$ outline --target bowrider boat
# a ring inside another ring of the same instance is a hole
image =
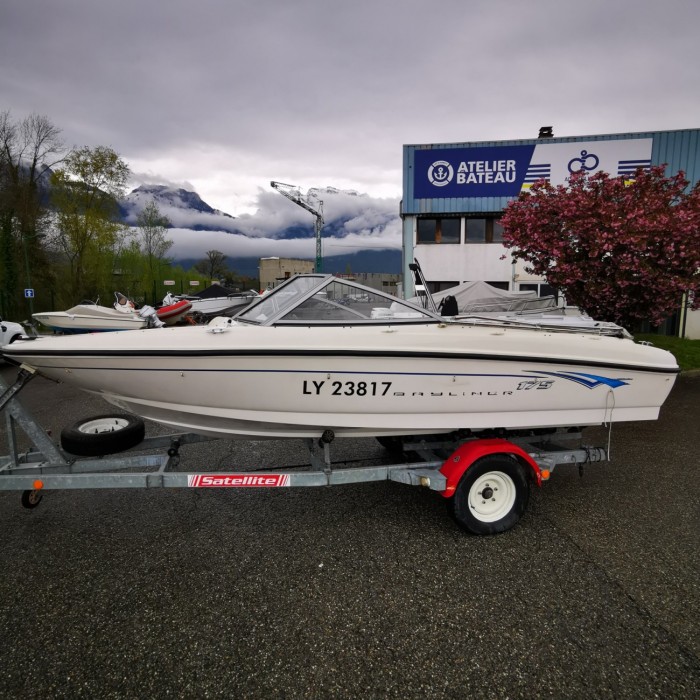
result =
[[[145,328],[147,324],[147,320],[137,314],[133,305],[125,306],[125,311],[103,306],[93,302],[85,301],[65,311],[44,312],[31,314],[33,318],[44,326],[54,331],[62,333],[83,333],[99,331],[131,330]],[[115,299],[115,306],[120,302]]]
[[[318,437],[329,428],[338,437],[406,435],[449,432],[454,430],[523,429],[595,425],[618,421],[655,420],[680,370],[671,353],[633,340],[625,330],[612,324],[595,328],[543,327],[492,318],[452,319],[361,285],[324,274],[295,276],[232,318],[218,317],[205,326],[169,327],[158,330],[20,340],[2,348],[5,359],[34,368],[38,373],[99,394],[115,406],[180,430],[222,437]]]

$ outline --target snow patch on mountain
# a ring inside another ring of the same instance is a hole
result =
[[[123,199],[121,203],[123,221],[131,226],[136,226],[138,216],[149,202],[155,202],[161,214],[169,219],[172,227],[184,228],[200,231],[221,231],[236,232],[235,217],[213,208],[201,199],[197,193],[181,188],[175,188],[163,185],[149,185],[139,186]]]

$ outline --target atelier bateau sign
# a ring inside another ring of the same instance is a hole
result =
[[[614,176],[632,176],[639,167],[648,168],[651,163],[652,138],[556,143],[542,143],[523,145],[416,149],[414,153],[414,198],[515,197],[539,179],[549,180],[554,185],[565,184],[571,174],[582,170],[591,173],[602,170]]]

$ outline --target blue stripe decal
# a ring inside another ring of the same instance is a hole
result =
[[[638,164],[642,165],[647,164],[647,165],[651,163],[651,159],[638,159],[636,160],[620,160],[618,161],[619,165],[628,164]]]
[[[564,379],[578,383],[590,389],[603,385],[614,389],[619,387],[628,385],[631,380],[627,379],[605,377],[598,375],[576,372],[543,372],[541,374]]]

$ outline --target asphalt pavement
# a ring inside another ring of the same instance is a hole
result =
[[[37,509],[24,509],[17,491],[0,491],[0,696],[4,698],[587,698],[697,698],[700,692],[700,376],[682,375],[656,422],[615,424],[612,431],[612,462],[587,466],[582,477],[576,467],[558,468],[542,489],[534,489],[526,515],[512,531],[491,538],[465,535],[449,516],[442,497],[425,489],[390,483],[280,490],[181,489],[48,491]],[[242,469],[305,463],[304,447],[290,442],[219,441],[183,447],[183,462],[193,469]],[[57,440],[60,430],[77,420],[115,410],[96,398],[37,377],[19,397]],[[338,458],[382,457],[383,449],[372,439],[335,442]],[[594,428],[586,440],[605,445],[608,432]],[[0,425],[0,454],[6,454],[4,420]],[[11,382],[17,371],[5,365],[0,374]]]

